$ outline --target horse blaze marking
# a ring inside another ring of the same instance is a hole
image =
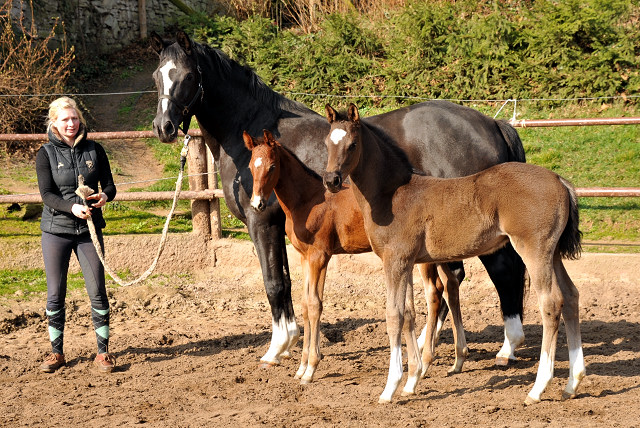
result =
[[[254,167],[258,168],[259,167],[262,165],[262,158],[257,158],[254,163]]]
[[[162,76],[164,95],[169,95],[170,90],[173,85],[173,81],[170,79],[169,74],[171,70],[175,70],[177,68],[173,61],[169,59],[160,69],[161,74]],[[162,105],[163,113],[167,111],[168,105],[168,99],[162,99]]]
[[[331,133],[330,137],[331,141],[335,144],[339,144],[343,137],[346,135],[346,131],[341,129],[334,129]]]

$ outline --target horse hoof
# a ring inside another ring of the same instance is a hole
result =
[[[505,367],[509,365],[512,361],[507,357],[496,357],[495,364],[496,366],[500,366]]]
[[[380,397],[378,401],[378,404],[390,404],[392,400],[384,398]]]
[[[539,403],[541,401],[536,399],[535,399],[529,396],[527,396],[524,402],[524,405],[527,406]]]
[[[455,374],[458,374],[462,372],[462,368],[451,367],[447,372],[447,376],[451,376]]]
[[[303,378],[300,379],[300,384],[303,385],[307,385],[312,383],[312,380]]]
[[[291,353],[289,351],[285,351],[280,355],[280,359],[291,359],[292,357]]]
[[[278,363],[272,362],[265,362],[261,361],[258,366],[261,369],[267,369],[272,368],[279,365]]]
[[[563,401],[575,398],[577,394],[575,393],[570,393],[566,391],[563,391],[561,398],[561,401]]]

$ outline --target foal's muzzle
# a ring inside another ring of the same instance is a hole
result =
[[[341,189],[343,180],[340,172],[336,171],[332,172],[325,172],[324,177],[324,184],[326,189],[333,193],[337,192]]]
[[[256,211],[260,212],[264,211],[267,205],[265,200],[259,196],[253,195],[251,201],[251,205]]]

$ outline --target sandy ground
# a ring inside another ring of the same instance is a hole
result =
[[[328,273],[322,328],[322,348],[324,355],[313,384],[302,386],[293,377],[299,363],[300,344],[295,348],[292,359],[270,369],[258,368],[258,360],[267,350],[271,329],[271,319],[257,261],[251,242],[225,240],[203,244],[188,235],[171,235],[157,275],[140,286],[109,288],[112,307],[111,350],[118,357],[118,369],[109,375],[98,374],[91,365],[96,347],[86,292],[76,291],[67,296],[67,325],[65,336],[67,366],[52,375],[39,372],[38,365],[49,349],[44,312],[44,296],[27,299],[20,297],[0,300],[0,426],[206,426],[439,426],[624,427],[639,426],[640,376],[640,300],[638,296],[640,255],[585,254],[580,261],[565,262],[580,291],[582,330],[587,373],[576,399],[562,403],[559,399],[568,375],[568,354],[563,326],[560,331],[555,376],[540,404],[524,408],[522,403],[535,378],[542,330],[534,291],[526,301],[525,323],[526,343],[517,353],[520,361],[506,368],[494,367],[494,356],[502,344],[503,334],[497,295],[477,261],[467,263],[467,278],[461,286],[462,312],[471,354],[460,375],[445,375],[453,360],[451,324],[447,321],[437,349],[438,359],[418,388],[416,397],[396,397],[390,406],[376,403],[386,381],[389,353],[384,314],[384,288],[379,261],[372,255],[334,257]],[[108,261],[117,269],[129,267],[134,274],[145,270],[158,242],[156,237],[107,237]],[[17,265],[38,266],[37,244],[20,249],[24,257],[1,258],[0,268]],[[295,308],[301,325],[301,284],[298,257],[291,251]],[[419,329],[423,325],[426,312],[422,290],[415,289]]]

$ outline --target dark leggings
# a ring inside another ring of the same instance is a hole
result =
[[[88,233],[80,235],[72,235],[68,234],[58,235],[43,232],[41,242],[47,282],[47,303],[46,308],[50,311],[55,311],[64,308],[67,288],[67,277],[72,250],[76,254],[85,280],[85,286],[93,308],[104,310],[109,308],[108,298],[106,293],[104,268]],[[102,230],[97,229],[97,238],[104,249]]]

